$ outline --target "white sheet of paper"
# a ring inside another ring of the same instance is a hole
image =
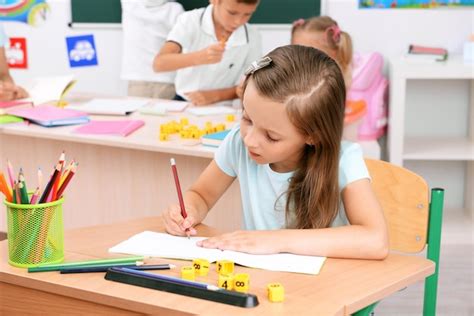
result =
[[[137,234],[113,247],[108,250],[112,253],[120,253],[147,256],[191,260],[197,258],[203,258],[213,262],[220,260],[230,260],[238,264],[249,267],[275,271],[291,272],[317,275],[318,274],[326,258],[324,257],[287,254],[255,255],[246,253],[224,250],[210,249],[202,248],[195,245],[198,240],[206,239],[208,237],[190,237],[192,238],[173,236],[168,234],[146,231]]]
[[[169,100],[165,100],[159,99],[160,100],[153,101],[139,109],[139,112],[145,114],[160,115],[164,115],[168,112],[182,112],[189,104],[188,102],[184,101]]]
[[[81,105],[72,105],[67,108],[79,110],[91,114],[118,115],[126,115],[137,110],[146,104],[150,102],[148,99],[108,99],[97,98],[92,100]]]
[[[236,109],[235,109],[230,106],[221,105],[218,105],[214,106],[208,106],[190,107],[186,110],[187,112],[197,116],[217,115],[220,114],[233,114],[237,112]]]

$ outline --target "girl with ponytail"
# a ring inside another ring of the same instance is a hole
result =
[[[343,73],[345,82],[346,90],[349,90],[352,79],[352,60],[353,50],[351,36],[346,32],[341,30],[337,22],[327,16],[320,16],[307,19],[300,19],[293,22],[291,41],[292,44],[313,47],[321,50],[337,61]]]

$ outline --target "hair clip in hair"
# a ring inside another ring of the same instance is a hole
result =
[[[327,31],[332,31],[332,38],[335,43],[338,43],[340,40],[341,31],[338,25],[336,24],[333,25],[327,28]]]
[[[252,63],[246,70],[244,74],[247,76],[248,75],[252,74],[256,71],[269,65],[272,61],[273,60],[269,57],[267,56],[253,62]]]

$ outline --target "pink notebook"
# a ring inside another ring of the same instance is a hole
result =
[[[69,109],[65,109],[54,106],[48,105],[43,105],[29,108],[16,108],[7,110],[6,113],[12,115],[24,118],[34,123],[47,127],[80,124],[85,123],[89,121],[87,114],[83,112]]]
[[[93,121],[74,130],[75,133],[86,134],[94,134],[99,135],[104,134],[122,136],[127,136],[144,125],[144,120],[110,120],[108,121]]]

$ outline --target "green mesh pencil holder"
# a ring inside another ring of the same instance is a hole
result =
[[[43,264],[63,262],[64,256],[64,236],[62,206],[64,198],[59,199],[59,200],[47,203],[37,204],[16,204],[5,201],[7,216],[9,263],[14,266],[26,268]]]

